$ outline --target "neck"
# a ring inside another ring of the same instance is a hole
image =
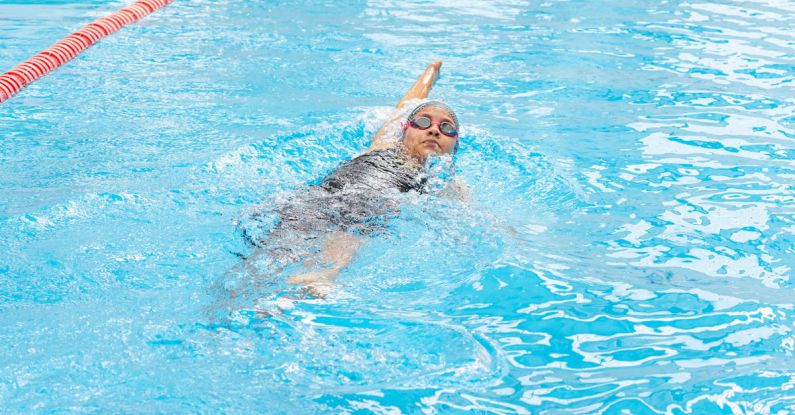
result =
[[[418,154],[413,153],[408,150],[408,148],[401,144],[399,147],[406,159],[410,162],[417,167],[423,167],[427,159],[427,155],[425,156]]]

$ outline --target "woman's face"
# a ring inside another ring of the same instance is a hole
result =
[[[428,128],[423,130],[415,127],[409,124],[405,133],[404,144],[409,154],[419,160],[424,162],[428,155],[435,153],[452,153],[455,149],[457,138],[448,136],[442,133],[439,129],[439,124],[443,122],[454,124],[453,118],[449,112],[442,108],[432,106],[428,106],[420,110],[414,117],[419,117],[423,116],[431,119],[432,125]]]

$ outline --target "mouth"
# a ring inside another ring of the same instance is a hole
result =
[[[441,148],[440,144],[436,141],[431,139],[421,142],[425,146],[431,146],[436,149],[441,149]]]

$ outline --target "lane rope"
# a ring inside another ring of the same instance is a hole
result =
[[[139,0],[107,16],[96,19],[79,30],[65,37],[46,49],[0,75],[0,103],[10,98],[26,86],[69,61],[101,39],[169,4],[174,0]]]

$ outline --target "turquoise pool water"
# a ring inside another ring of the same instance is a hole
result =
[[[795,412],[795,351],[792,268],[795,264],[795,91],[795,3],[786,1],[639,1],[629,5],[603,1],[387,1],[327,2],[181,0],[112,36],[0,106],[0,376],[0,413],[16,413],[563,414],[783,414]],[[213,284],[241,262],[235,254],[247,249],[233,224],[257,205],[266,209],[359,152],[415,77],[436,57],[445,61],[433,95],[454,105],[465,128],[456,169],[474,193],[469,205],[430,196],[409,198],[387,235],[369,240],[327,299],[299,302],[276,319],[246,319],[246,303],[232,322],[216,323]],[[6,70],[93,19],[122,6],[123,2],[0,1],[0,70]]]

